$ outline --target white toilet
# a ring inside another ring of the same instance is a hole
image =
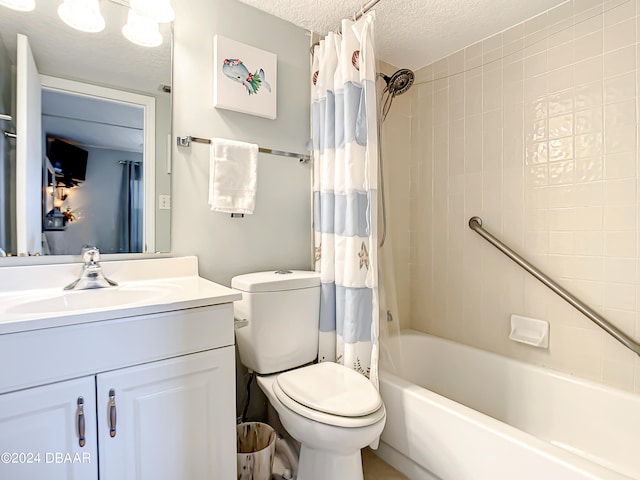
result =
[[[379,393],[366,377],[349,368],[330,362],[310,364],[317,358],[320,291],[320,275],[314,272],[296,271],[278,271],[246,274],[232,278],[232,288],[242,291],[243,299],[235,303],[235,319],[247,325],[236,328],[236,338],[241,361],[248,369],[258,374],[257,382],[279,415],[282,423],[289,434],[301,443],[297,480],[363,480],[360,450],[375,440],[382,432],[386,417],[385,409]]]

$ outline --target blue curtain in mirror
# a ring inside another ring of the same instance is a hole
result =
[[[142,233],[143,187],[142,162],[127,161],[120,161],[123,168],[120,193],[119,246],[119,253],[142,253]]]

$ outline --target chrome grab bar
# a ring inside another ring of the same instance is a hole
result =
[[[468,223],[469,227],[524,269],[587,317],[625,346],[640,356],[640,344],[638,343],[599,314],[544,273],[487,231],[482,226],[482,218],[475,216],[470,218]]]

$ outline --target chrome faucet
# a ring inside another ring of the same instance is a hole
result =
[[[82,271],[78,279],[63,288],[66,290],[100,288],[112,286],[117,286],[118,284],[104,276],[99,262],[100,258],[100,253],[98,248],[92,245],[84,245],[82,249],[81,254],[83,265]]]

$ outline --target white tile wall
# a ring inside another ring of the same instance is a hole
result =
[[[640,0],[574,0],[471,46],[417,72],[416,86],[395,105],[387,121],[385,156],[398,144],[410,143],[410,154],[403,150],[387,162],[395,178],[392,195],[402,211],[392,210],[402,220],[393,226],[401,255],[396,260],[398,287],[409,292],[408,326],[630,390],[640,391],[640,360],[466,227],[472,215],[482,216],[486,228],[502,239],[632,336],[640,336],[640,279],[638,113]],[[550,349],[541,351],[508,340],[509,316],[514,313],[545,319],[551,323]],[[399,177],[410,161],[409,176]]]

